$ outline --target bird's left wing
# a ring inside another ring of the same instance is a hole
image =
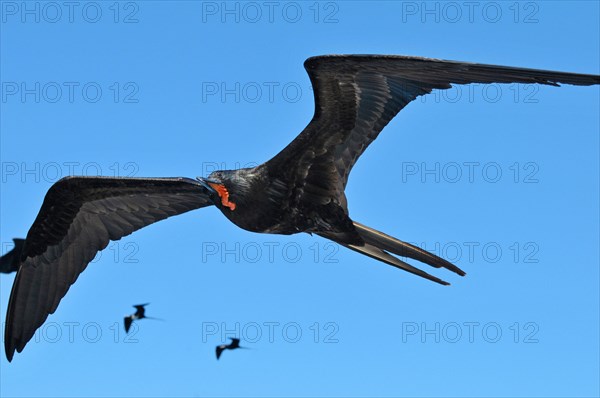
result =
[[[21,352],[36,330],[57,307],[69,288],[98,252],[106,247],[111,240],[118,240],[141,228],[163,219],[213,204],[206,188],[195,180],[184,178],[117,178],[95,177],[66,177],[55,183],[47,193],[40,211],[28,233],[21,253],[19,269],[13,285],[8,307],[5,334],[5,347],[7,359],[11,361],[15,350]]]
[[[304,64],[312,83],[315,101],[315,111],[312,120],[299,136],[267,163],[270,173],[288,181],[297,191],[297,195],[303,195],[313,202],[324,204],[331,200],[332,195],[345,204],[344,190],[349,174],[357,159],[401,109],[419,96],[430,93],[434,89],[449,89],[454,84],[487,83],[536,83],[556,86],[560,83],[576,85],[589,85],[600,84],[600,76],[442,60],[406,56],[357,55],[331,55],[308,58]]]
[[[14,245],[13,249],[1,257],[0,258],[0,272],[5,273],[9,273],[16,272],[18,269],[20,256],[25,240],[18,238],[13,238]]]
[[[224,345],[220,345],[216,347],[216,355],[217,359],[219,359],[223,351],[224,351],[226,346]]]
[[[132,316],[126,316],[128,317],[124,317],[124,325],[126,333],[128,333],[133,321]]]

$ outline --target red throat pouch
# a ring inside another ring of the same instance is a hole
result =
[[[229,208],[229,209],[233,211],[236,207],[235,203],[229,201],[229,193],[224,185],[220,184],[213,183],[209,183],[209,184],[212,188],[216,190],[221,200],[222,205]]]

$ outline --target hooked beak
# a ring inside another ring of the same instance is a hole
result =
[[[214,194],[218,195],[218,193],[213,187],[211,184],[219,184],[219,182],[209,179],[201,177],[196,177],[197,181],[211,193],[209,194]]]
[[[228,208],[232,211],[236,209],[236,204],[229,201],[229,193],[223,183],[209,179],[200,177],[196,177],[200,184],[206,188],[211,196],[211,199],[215,202],[220,199],[221,205]]]

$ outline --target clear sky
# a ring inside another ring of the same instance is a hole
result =
[[[214,208],[207,208],[160,222],[110,245],[87,269],[26,349],[10,363],[0,354],[0,396],[599,396],[599,87],[535,87],[519,85],[475,86],[437,93],[413,102],[396,117],[357,163],[347,188],[351,218],[444,256],[468,272],[465,279],[444,270],[426,269],[452,283],[448,288],[437,285],[312,236],[253,235],[232,225]],[[1,1],[1,168],[0,237],[3,253],[12,248],[11,238],[25,236],[50,185],[65,175],[205,176],[215,169],[251,166],[269,159],[297,135],[313,115],[313,100],[309,79],[301,64],[311,55],[343,53],[398,54],[586,73],[600,73],[599,6],[597,1],[573,2],[269,2],[233,3],[179,1],[41,2]],[[130,306],[148,302],[147,314],[165,321],[141,320],[126,338],[121,318],[135,310]],[[4,322],[13,275],[0,274],[0,319]],[[251,350],[226,351],[218,362],[213,349],[235,335]]]

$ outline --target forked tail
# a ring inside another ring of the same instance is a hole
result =
[[[409,243],[404,242],[381,232],[353,221],[354,226],[359,235],[366,243],[362,246],[340,243],[351,249],[388,264],[435,282],[445,285],[449,285],[449,283],[427,273],[389,254],[391,253],[403,257],[407,257],[424,263],[437,268],[445,268],[462,276],[466,275],[466,273],[448,261]]]

